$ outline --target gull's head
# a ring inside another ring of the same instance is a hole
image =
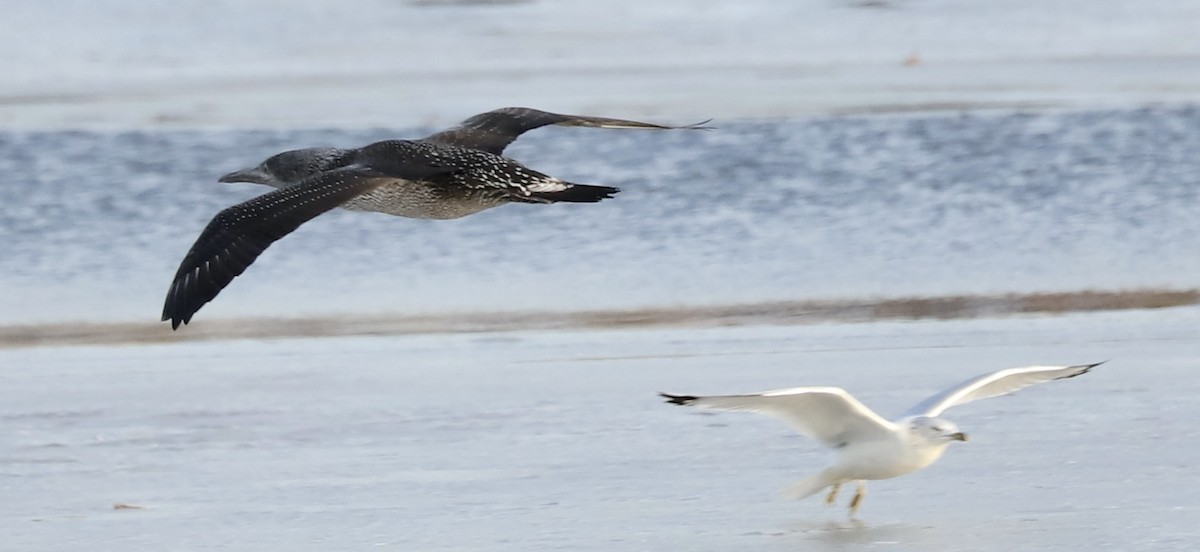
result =
[[[968,436],[960,430],[955,423],[943,418],[931,417],[917,417],[912,419],[911,424],[912,431],[924,441],[935,444],[947,444],[952,441],[968,441]]]
[[[229,183],[238,182],[247,182],[278,187],[284,184],[297,182],[309,176],[346,165],[348,151],[338,148],[321,147],[287,151],[273,156],[255,167],[232,172],[220,177],[219,182]]]

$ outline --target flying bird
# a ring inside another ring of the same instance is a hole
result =
[[[899,420],[888,421],[861,403],[843,389],[835,387],[801,387],[775,390],[753,395],[695,396],[660,393],[669,403],[710,409],[759,412],[786,421],[803,434],[817,440],[835,452],[834,462],[818,474],[794,484],[784,494],[800,500],[830,487],[825,503],[833,504],[842,485],[851,482],[856,483],[856,492],[849,505],[849,516],[855,516],[866,495],[866,481],[894,478],[928,467],[940,458],[951,441],[968,441],[967,435],[952,422],[939,416],[947,409],[979,400],[1008,394],[1032,385],[1082,375],[1101,363],[1070,366],[1036,366],[1008,369],[982,375],[937,393],[906,411]]]
[[[502,155],[505,148],[526,131],[550,125],[634,129],[708,129],[706,121],[692,125],[668,126],[629,120],[557,114],[528,108],[503,108],[471,117],[456,127],[416,140],[385,140],[356,149],[309,148],[279,153],[254,167],[222,175],[220,182],[248,182],[271,186],[278,189],[223,210],[212,219],[185,256],[167,293],[161,320],[170,321],[173,329],[189,322],[197,311],[251,265],[266,248],[318,215],[337,207],[424,219],[454,219],[508,203],[594,203],[618,194],[618,188],[572,183],[538,172]]]

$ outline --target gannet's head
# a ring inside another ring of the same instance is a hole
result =
[[[232,172],[220,177],[219,182],[229,183],[236,182],[247,182],[278,187],[297,182],[312,175],[347,165],[350,161],[350,150],[328,147],[320,147],[287,151],[271,157],[255,167]]]
[[[919,416],[910,420],[910,428],[913,433],[924,441],[935,444],[947,444],[952,441],[968,441],[968,436],[960,430],[956,424],[943,418]]]

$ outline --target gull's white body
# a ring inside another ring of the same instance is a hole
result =
[[[942,456],[949,442],[927,444],[918,442],[903,431],[898,431],[892,435],[884,439],[852,443],[838,450],[834,464],[829,471],[838,481],[855,480],[872,480],[887,479],[914,472],[930,465]],[[887,458],[887,462],[879,461]]]
[[[832,503],[842,483],[856,482],[858,490],[851,504],[851,516],[855,513],[865,494],[865,481],[893,478],[925,468],[939,459],[951,441],[966,441],[966,435],[953,423],[938,416],[947,409],[978,400],[1008,394],[1030,385],[1082,375],[1097,364],[1070,366],[1037,366],[1009,369],[982,375],[940,392],[911,408],[902,419],[888,422],[839,387],[802,387],[776,390],[753,395],[685,396],[662,394],[671,403],[712,409],[752,411],[783,419],[804,434],[820,441],[835,451],[834,462],[820,473],[790,487],[785,494],[797,498],[804,498],[832,486],[827,502]]]
[[[900,422],[886,435],[851,441],[835,450],[834,463],[815,476],[796,483],[785,491],[786,496],[798,499],[806,498],[827,487],[853,481],[859,481],[889,479],[917,471],[934,463],[942,456],[952,439],[930,439],[918,434],[908,423]]]

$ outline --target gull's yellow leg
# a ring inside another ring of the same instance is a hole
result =
[[[825,501],[826,505],[833,505],[840,490],[841,484],[837,483],[832,485],[828,494]]]
[[[866,495],[866,480],[856,480],[856,491],[850,503],[849,515],[852,518],[856,515],[857,511]]]

